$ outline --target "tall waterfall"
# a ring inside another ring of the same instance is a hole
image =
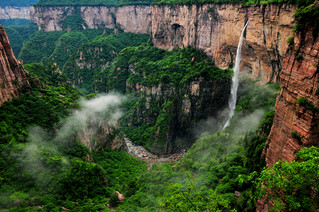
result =
[[[236,55],[235,65],[234,69],[234,73],[232,77],[232,83],[231,92],[229,100],[229,114],[228,114],[226,123],[224,125],[223,129],[227,127],[229,124],[230,120],[234,114],[235,106],[236,108],[237,97],[237,93],[239,82],[239,76],[241,57],[241,51],[243,40],[245,30],[248,24],[249,21],[249,19],[242,30],[240,39],[238,45]]]

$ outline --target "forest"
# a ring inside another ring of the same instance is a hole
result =
[[[32,4],[37,2],[39,0],[1,0],[0,5],[1,7],[8,6],[28,6]]]
[[[190,46],[180,49],[163,50],[153,46],[151,35],[128,33],[118,29],[116,34],[114,29],[84,29],[82,20],[75,16],[64,21],[62,31],[38,31],[36,25],[31,23],[24,25],[12,23],[5,27],[15,56],[23,61],[24,68],[29,74],[30,85],[19,88],[20,96],[0,105],[0,211],[256,211],[257,202],[262,199],[266,203],[270,203],[273,211],[314,211],[319,208],[319,147],[304,147],[295,154],[296,160],[290,162],[278,161],[271,169],[267,169],[263,151],[275,117],[275,101],[281,90],[280,85],[271,82],[263,84],[242,76],[239,84],[237,105],[229,126],[221,130],[220,126],[223,110],[227,105],[233,71],[231,67],[224,69],[216,67],[214,62],[204,51]],[[40,0],[36,5],[96,5],[117,6],[127,4],[183,4],[228,3],[244,5],[274,3],[296,3],[299,7],[295,15],[298,21],[295,27],[295,33],[301,32],[305,26],[299,23],[316,25],[319,16],[311,1],[273,0],[265,1],[249,0],[162,1],[107,1],[92,0],[74,1]],[[137,146],[142,146],[159,157],[155,162],[142,157],[133,157],[124,144],[127,137]],[[301,97],[295,103],[316,115],[319,110],[311,101]],[[178,153],[183,156],[177,160],[158,160]],[[293,130],[290,135],[298,141],[302,138]],[[20,1],[22,5],[36,2]],[[125,196],[124,200],[119,198],[119,193]],[[293,45],[293,37],[287,43]],[[6,1],[7,5],[14,2]]]

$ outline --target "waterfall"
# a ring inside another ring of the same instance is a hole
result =
[[[237,93],[239,82],[239,76],[241,57],[241,51],[243,40],[245,30],[248,24],[249,21],[249,19],[242,30],[240,38],[237,49],[235,62],[234,73],[232,77],[232,83],[231,92],[229,100],[229,113],[227,117],[226,123],[224,125],[223,129],[227,127],[229,124],[230,120],[234,114],[235,106],[236,108],[237,97]]]

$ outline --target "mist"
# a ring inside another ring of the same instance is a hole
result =
[[[42,177],[46,175],[49,176],[55,171],[47,165],[48,161],[43,161],[43,155],[56,156],[62,167],[68,168],[70,164],[68,160],[61,151],[68,147],[66,144],[73,142],[80,134],[86,139],[81,141],[91,150],[91,143],[100,125],[106,124],[109,126],[116,126],[118,119],[123,115],[119,107],[125,97],[115,94],[109,94],[107,95],[101,95],[93,99],[88,100],[84,99],[80,100],[80,109],[73,111],[69,117],[60,121],[60,126],[54,133],[50,133],[40,127],[35,126],[29,129],[28,138],[29,142],[25,144],[23,149],[21,152],[15,153],[12,156],[18,160],[23,170],[21,171],[27,173],[39,184],[44,186],[53,180],[48,177]]]

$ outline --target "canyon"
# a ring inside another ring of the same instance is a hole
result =
[[[319,135],[317,110],[318,106],[318,55],[319,47],[318,38],[312,35],[313,30],[294,35],[293,28],[296,5],[258,5],[246,7],[240,5],[222,4],[206,4],[202,5],[191,5],[159,6],[135,5],[116,7],[94,6],[69,6],[65,7],[53,6],[30,6],[31,21],[37,23],[39,29],[46,31],[63,30],[62,21],[65,17],[79,13],[84,22],[83,28],[99,28],[103,27],[121,29],[125,32],[148,33],[152,34],[154,46],[165,49],[181,48],[191,46],[203,50],[215,63],[219,68],[226,68],[234,65],[237,46],[241,31],[245,23],[249,20],[242,49],[241,74],[262,83],[270,82],[281,83],[282,90],[277,100],[274,124],[264,151],[267,163],[270,168],[275,162],[281,159],[290,161],[294,160],[294,153],[304,146],[318,145]],[[287,39],[295,36],[294,43],[289,46]],[[13,90],[9,96],[2,99],[9,99],[18,94]],[[306,98],[306,104],[298,102],[301,97]]]
[[[134,5],[118,7],[92,6],[69,6],[65,7],[51,6],[31,6],[31,21],[37,23],[40,30],[49,31],[62,30],[62,21],[65,17],[73,15],[79,10],[84,23],[83,27],[90,28],[98,28],[102,27],[122,29],[126,32],[141,33],[152,33],[153,42],[156,47],[167,49],[180,48],[190,46],[204,50],[215,62],[215,65],[221,68],[225,68],[234,65],[236,50],[241,30],[247,20],[250,20],[245,37],[243,48],[241,71],[244,75],[262,83],[271,82],[279,83],[279,76],[281,68],[282,60],[288,47],[287,39],[292,36],[292,31],[294,20],[293,15],[295,11],[296,7],[292,5],[264,5],[245,7],[238,5],[227,5],[203,4],[205,5],[179,6],[152,6]]]

